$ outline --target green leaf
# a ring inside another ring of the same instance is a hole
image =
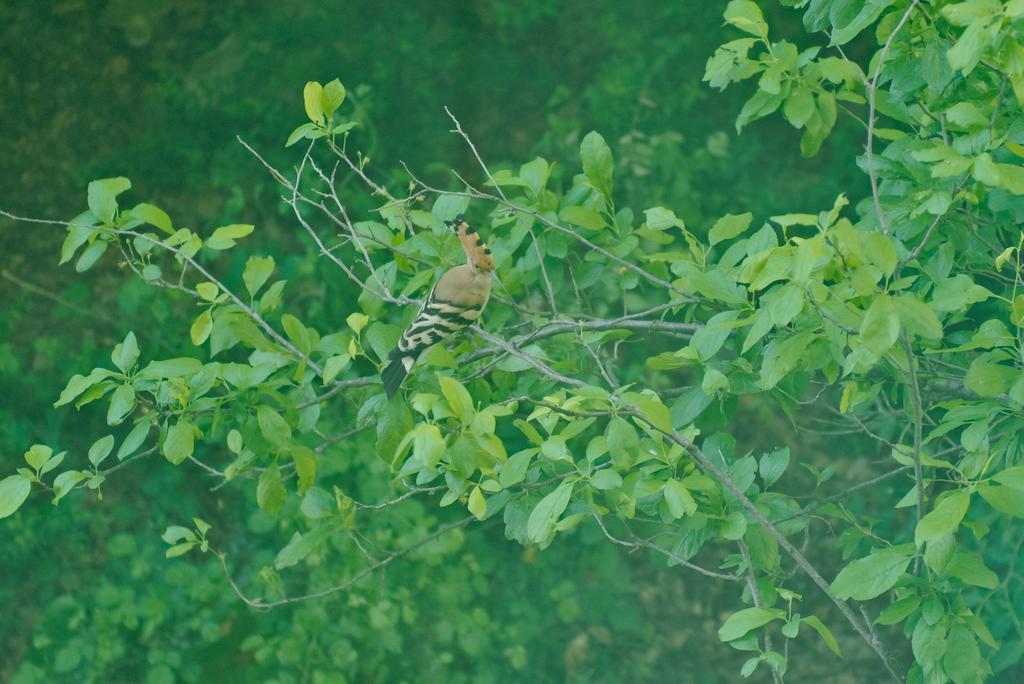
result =
[[[394,349],[402,335],[402,329],[396,325],[380,322],[375,322],[368,327],[364,334],[364,347],[369,347],[379,359],[383,360],[387,359],[390,352]],[[443,348],[443,345],[433,345],[433,349]],[[429,356],[435,360],[439,355],[435,353]]]
[[[733,541],[743,538],[748,528],[746,519],[740,511],[733,511],[725,516],[722,522],[720,534],[721,533],[722,538]]]
[[[786,100],[783,109],[783,113],[786,119],[796,128],[801,128],[815,115],[816,111],[813,94],[809,88],[801,86],[795,89]]]
[[[88,204],[90,211],[104,223],[109,224],[113,222],[117,211],[117,196],[127,190],[131,188],[131,182],[125,177],[115,177],[90,182],[88,186]]]
[[[709,396],[713,396],[720,391],[729,391],[731,387],[731,383],[728,377],[719,370],[712,368],[706,368],[701,387],[703,392]]]
[[[943,335],[943,327],[933,309],[922,301],[910,295],[905,295],[892,298],[892,302],[898,314],[900,322],[909,333],[926,339],[940,339]]]
[[[213,322],[211,310],[205,310],[195,319],[190,327],[190,339],[195,346],[201,345],[208,339],[213,327]]]
[[[606,227],[607,223],[600,213],[590,208],[579,206],[570,205],[562,208],[559,212],[559,218],[566,222],[592,230],[599,230]]]
[[[261,433],[265,439],[277,448],[281,448],[290,442],[292,436],[291,429],[286,421],[278,412],[266,405],[261,405],[256,408],[259,428]]]
[[[236,243],[235,241],[252,233],[255,226],[248,224],[232,224],[217,228],[210,237],[204,243],[207,248],[218,250],[224,250],[233,247]]]
[[[303,93],[305,111],[311,122],[321,125],[325,123],[323,107],[322,105],[324,89],[320,83],[314,81],[306,82]]]
[[[162,452],[166,459],[176,466],[192,455],[194,450],[194,432],[193,425],[186,420],[181,420],[168,429],[162,448]]]
[[[475,516],[478,520],[482,520],[486,516],[487,510],[487,504],[480,487],[475,485],[472,489],[468,498],[468,509],[471,514]]]
[[[152,282],[160,279],[162,272],[159,266],[155,264],[147,264],[142,268],[141,275],[146,282]]]
[[[1019,491],[1010,487],[998,485],[987,485],[978,488],[978,491],[989,505],[1001,512],[1019,518],[1024,518],[1024,500]]]
[[[922,619],[917,621],[913,631],[911,642],[912,650],[916,660],[930,670],[939,671],[941,659],[948,646],[947,635],[947,622],[943,620],[928,620]]]
[[[590,483],[593,488],[600,490],[608,490],[617,489],[621,487],[623,483],[622,477],[616,472],[610,469],[604,469],[593,474],[590,479]]]
[[[945,498],[930,512],[919,520],[915,529],[915,544],[919,547],[938,538],[956,531],[968,509],[970,501],[970,494],[965,490],[957,490]]]
[[[973,553],[955,552],[952,558],[945,566],[944,573],[950,576],[955,577],[967,584],[988,589],[995,589],[999,583],[998,576],[986,566],[980,557]]]
[[[903,576],[914,554],[914,545],[904,544],[875,551],[866,557],[853,561],[842,570],[831,585],[831,589],[838,598],[843,600],[851,598],[861,601],[873,599],[892,588]]]
[[[644,419],[657,429],[672,434],[673,430],[670,412],[657,395],[650,391],[644,393],[632,392],[623,393],[622,398],[626,403],[638,409]]]
[[[585,136],[582,141],[580,151],[583,168],[585,174],[592,185],[607,198],[611,199],[613,172],[613,159],[611,151],[604,139],[598,132],[592,131]]]
[[[195,542],[185,542],[168,548],[165,552],[165,558],[174,558],[183,555],[196,546]]]
[[[317,124],[308,122],[300,125],[294,129],[287,139],[285,146],[290,147],[303,138],[311,139],[322,136],[323,131]]]
[[[546,159],[539,157],[520,166],[519,180],[533,192],[534,196],[540,196],[541,192],[546,185],[552,169]]]
[[[859,338],[861,345],[875,356],[879,358],[889,350],[898,338],[900,327],[899,315],[891,297],[883,294],[875,298],[866,313],[860,331]]]
[[[323,384],[327,385],[334,381],[338,374],[346,368],[350,362],[350,358],[348,354],[340,354],[329,358],[324,365]]]
[[[752,221],[752,213],[747,212],[739,215],[728,214],[718,219],[712,227],[709,233],[709,241],[712,246],[722,241],[736,237],[746,231],[749,227]]]
[[[220,291],[217,285],[212,282],[201,282],[196,285],[195,289],[204,300],[213,302],[218,296]]]
[[[729,642],[741,638],[749,632],[775,620],[784,619],[784,614],[779,610],[752,607],[738,611],[729,616],[718,631],[719,639],[724,642]]]
[[[28,465],[37,471],[41,470],[51,458],[52,454],[52,449],[44,445],[36,444],[31,446],[29,450],[24,454],[24,458]]]
[[[133,217],[145,223],[153,226],[170,235],[175,232],[172,222],[169,216],[165,211],[154,205],[146,203],[138,203],[130,212]]]
[[[776,567],[780,558],[778,542],[768,531],[765,527],[759,524],[749,525],[744,535],[744,539],[748,546],[751,556],[751,560],[755,567],[765,570],[770,570]]]
[[[469,205],[468,198],[459,196],[452,194],[443,194],[438,197],[433,206],[430,213],[434,217],[441,221],[446,221],[452,219],[459,214],[465,213]]]
[[[761,661],[761,657],[757,656],[754,656],[747,659],[743,664],[740,671],[741,677],[745,678],[749,678],[756,670]]]
[[[971,364],[964,378],[964,386],[983,397],[997,397],[1006,392],[1012,383],[1017,377],[1019,371],[1013,367],[996,363],[987,362],[983,357],[978,357]]]
[[[770,93],[759,89],[752,97],[745,102],[735,122],[737,133],[740,133],[747,124],[771,114],[776,111],[783,101],[782,95]]]
[[[1002,471],[992,476],[993,480],[999,483],[1020,491],[1024,491],[1024,466],[1013,466]]]
[[[446,442],[437,425],[424,423],[417,426],[414,432],[413,443],[413,454],[426,468],[434,468],[439,463],[445,452]]]
[[[172,545],[184,540],[192,542],[198,540],[195,534],[191,529],[181,526],[176,525],[167,527],[161,537],[164,542]]]
[[[305,493],[315,483],[317,470],[317,458],[315,452],[311,449],[303,445],[294,445],[291,451],[291,454],[296,467],[297,483],[297,492],[301,495]]]
[[[677,227],[681,229],[685,229],[685,224],[672,210],[662,207],[654,207],[649,209],[645,210],[645,218],[648,228],[657,231],[662,231],[672,227]]]
[[[274,567],[279,570],[296,565],[311,553],[330,531],[330,527],[320,527],[306,534],[296,532],[286,546],[279,551],[275,558]]]
[[[955,126],[967,129],[976,129],[984,127],[988,125],[988,119],[975,104],[968,102],[958,102],[944,111],[947,122]]]
[[[340,106],[343,102],[346,96],[346,89],[337,78],[324,85],[321,96],[321,110],[325,116],[330,117]]]
[[[571,460],[571,456],[568,450],[565,438],[558,436],[547,439],[541,444],[541,453],[550,460],[559,461]]]
[[[112,394],[107,414],[107,421],[108,425],[118,425],[134,410],[136,403],[136,393],[133,386],[126,384],[117,387]]]
[[[845,11],[841,9],[837,12],[837,7],[833,6],[830,16],[834,29],[831,36],[831,46],[842,45],[850,41],[866,28],[877,20],[881,12],[893,4],[894,0],[866,0],[855,2],[846,2],[845,5],[839,4],[840,8],[850,8]]]
[[[764,389],[771,389],[796,368],[806,352],[809,344],[816,338],[813,333],[806,331],[783,339],[777,338],[771,342],[765,350],[761,371],[760,386]]]
[[[253,256],[247,260],[243,274],[243,281],[246,288],[251,297],[255,297],[257,293],[270,277],[275,267],[275,261],[271,256],[263,257]]]
[[[966,74],[971,72],[979,61],[990,40],[988,29],[989,18],[980,18],[971,22],[952,48],[947,51],[947,59],[952,69],[962,71]]]
[[[110,244],[106,241],[101,239],[97,239],[84,250],[75,265],[75,270],[80,273],[86,271],[94,265],[105,252]]]
[[[720,350],[734,329],[733,321],[737,318],[737,311],[724,311],[711,317],[702,328],[696,331],[691,339],[690,347],[696,351],[701,360],[709,360]],[[705,392],[711,396],[711,392]]]
[[[985,288],[975,284],[969,276],[961,274],[939,281],[933,290],[931,305],[937,312],[958,312],[966,308],[970,305],[984,300],[992,296],[991,292]]]
[[[788,447],[782,447],[765,454],[761,458],[759,462],[759,473],[767,488],[774,484],[785,471],[789,464],[790,460],[790,451]]]
[[[137,423],[124,439],[116,454],[117,461],[121,461],[135,453],[145,440],[151,428],[151,424],[148,418],[144,418]]]
[[[980,675],[982,662],[982,658],[976,637],[968,627],[962,624],[955,624],[951,627],[948,639],[950,647],[946,649],[942,660],[943,668],[955,684],[973,684],[981,681]]]
[[[230,451],[236,455],[241,453],[244,444],[242,435],[237,429],[231,429],[227,436],[227,445]]]
[[[311,350],[311,336],[306,326],[299,321],[296,317],[290,314],[284,314],[281,318],[281,322],[287,336],[303,354],[309,354]]]
[[[532,457],[537,454],[537,449],[532,448],[520,451],[513,455],[504,463],[500,465],[499,483],[506,488],[510,487],[523,481],[527,474]]]
[[[20,475],[11,475],[0,481],[0,519],[10,516],[21,506],[28,496],[31,490],[31,482]]]
[[[139,374],[139,378],[154,379],[184,377],[194,375],[203,369],[203,363],[197,359],[189,357],[181,357],[169,359],[154,361],[147,365]]]
[[[999,180],[999,186],[1016,195],[1020,195],[1024,194],[1024,168],[1015,165],[999,163],[995,165],[998,172]]]
[[[313,487],[307,490],[300,506],[302,513],[307,517],[311,519],[317,519],[326,517],[332,514],[336,509],[336,505],[335,498],[326,491],[317,487]]]
[[[838,644],[831,632],[818,617],[812,615],[801,618],[801,622],[813,628],[819,635],[831,651],[841,658],[842,654]]]
[[[275,513],[283,507],[287,494],[285,487],[281,479],[278,466],[275,462],[260,475],[257,486],[257,502],[261,510],[267,513]]]
[[[697,504],[692,495],[683,483],[675,479],[670,479],[665,484],[663,488],[663,492],[666,504],[671,514],[674,518],[681,518],[688,515],[691,515],[697,511]]]
[[[361,313],[356,312],[351,314],[346,318],[346,322],[350,329],[357,335],[365,327],[369,320],[367,316]]]
[[[724,14],[724,21],[749,34],[762,37],[767,36],[768,28],[758,4],[749,0],[733,0],[728,4]]]
[[[543,498],[531,512],[527,525],[527,537],[532,542],[542,544],[550,540],[554,533],[555,525],[567,506],[572,494],[575,485],[574,481],[563,481],[558,487]]]
[[[42,467],[39,472],[39,476],[47,473],[59,466],[62,462],[67,452],[65,451],[57,454],[50,458]]]
[[[70,470],[62,473],[55,478],[53,484],[54,497],[53,502],[55,504],[74,489],[77,484],[87,479],[88,475],[87,473],[75,470]]]
[[[94,467],[98,467],[109,455],[113,449],[114,439],[114,435],[106,435],[92,444],[88,452],[88,458],[90,462]]]
[[[114,364],[123,372],[127,373],[135,364],[139,356],[140,352],[134,332],[129,332],[123,342],[116,345],[112,353],[111,358]]]
[[[995,258],[994,263],[997,271],[1000,271],[1005,266],[1009,259],[1013,256],[1014,252],[1017,248],[1012,246],[1006,248]]]
[[[377,429],[376,450],[379,457],[389,464],[394,461],[398,445],[414,427],[412,416],[407,403],[400,397],[395,397],[389,400],[381,400],[375,405],[375,411],[377,415]]]
[[[610,420],[606,432],[608,449],[614,464],[617,468],[624,470],[629,468],[635,463],[639,450],[639,438],[635,429],[629,422],[617,415]]]
[[[464,425],[468,425],[473,416],[473,403],[472,398],[466,389],[456,380],[438,373],[437,377],[442,393],[455,416],[461,420]]]
[[[898,600],[894,602],[881,611],[876,621],[877,624],[888,625],[897,624],[916,611],[920,604],[920,597],[916,595],[911,595]]]
[[[88,239],[98,230],[89,226],[76,225],[68,226],[68,233],[63,242],[61,248],[59,265],[62,265],[72,258],[79,247],[87,242]]]

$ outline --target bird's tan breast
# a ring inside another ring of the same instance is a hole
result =
[[[475,273],[469,266],[463,265],[452,269],[441,278],[435,289],[435,296],[443,300],[458,305],[482,308],[489,296],[492,277],[490,273]]]

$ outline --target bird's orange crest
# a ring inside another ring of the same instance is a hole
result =
[[[467,256],[470,265],[476,272],[487,273],[494,271],[494,261],[491,251],[483,241],[480,236],[465,220],[463,215],[459,214],[452,220],[446,222],[459,239]]]

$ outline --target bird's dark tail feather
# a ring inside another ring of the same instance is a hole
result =
[[[393,355],[389,364],[381,373],[382,381],[388,398],[394,397],[408,373],[405,366],[405,358],[397,355]]]

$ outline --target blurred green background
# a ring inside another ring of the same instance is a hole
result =
[[[273,253],[305,320],[328,331],[343,321],[336,274],[319,261],[278,197],[278,188],[235,138],[238,134],[284,169],[297,158],[282,143],[303,117],[301,91],[306,80],[343,80],[362,126],[357,139],[378,176],[400,185],[400,160],[428,178],[451,184],[446,169],[480,175],[442,108],[450,107],[493,166],[522,163],[537,155],[572,164],[583,133],[599,129],[630,173],[617,186],[624,207],[670,206],[691,225],[704,225],[726,212],[752,211],[758,219],[784,211],[816,211],[830,206],[839,191],[862,197],[866,181],[852,162],[861,135],[843,121],[815,159],[799,158],[796,132],[776,116],[736,135],[732,123],[746,93],[742,87],[721,95],[700,82],[706,59],[729,34],[721,24],[722,2],[487,0],[414,3],[389,0],[314,3],[92,0],[0,3],[0,208],[26,216],[67,219],[84,209],[87,181],[120,174],[133,179],[132,201],[151,201],[167,209],[178,225],[207,228],[233,222],[257,224],[255,237],[231,256],[234,273],[249,253]],[[341,597],[264,614],[248,610],[227,587],[215,559],[164,560],[160,532],[195,515],[249,540],[252,558],[274,552],[284,540],[250,498],[229,488],[212,495],[202,472],[159,463],[124,471],[104,487],[104,501],[76,494],[54,508],[40,495],[0,525],[0,681],[163,682],[525,681],[732,682],[745,655],[718,643],[715,630],[735,604],[735,589],[705,582],[642,554],[625,554],[598,536],[577,533],[539,554],[504,539],[499,526],[473,525],[456,548],[434,550]],[[128,329],[139,332],[144,349],[170,356],[186,353],[191,304],[131,278],[111,258],[82,276],[57,265],[61,229],[0,220],[0,473],[10,473],[33,442],[82,452],[104,428],[99,412],[49,408],[70,376],[99,364]],[[842,681],[831,659],[802,658],[798,677]],[[772,29],[798,36],[799,15],[775,7]],[[347,199],[358,214],[374,206],[355,191]],[[437,502],[412,503],[409,516],[424,515]],[[856,672],[860,657],[854,645],[845,666]],[[757,426],[784,434],[786,424]],[[352,474],[372,484],[375,472]]]

